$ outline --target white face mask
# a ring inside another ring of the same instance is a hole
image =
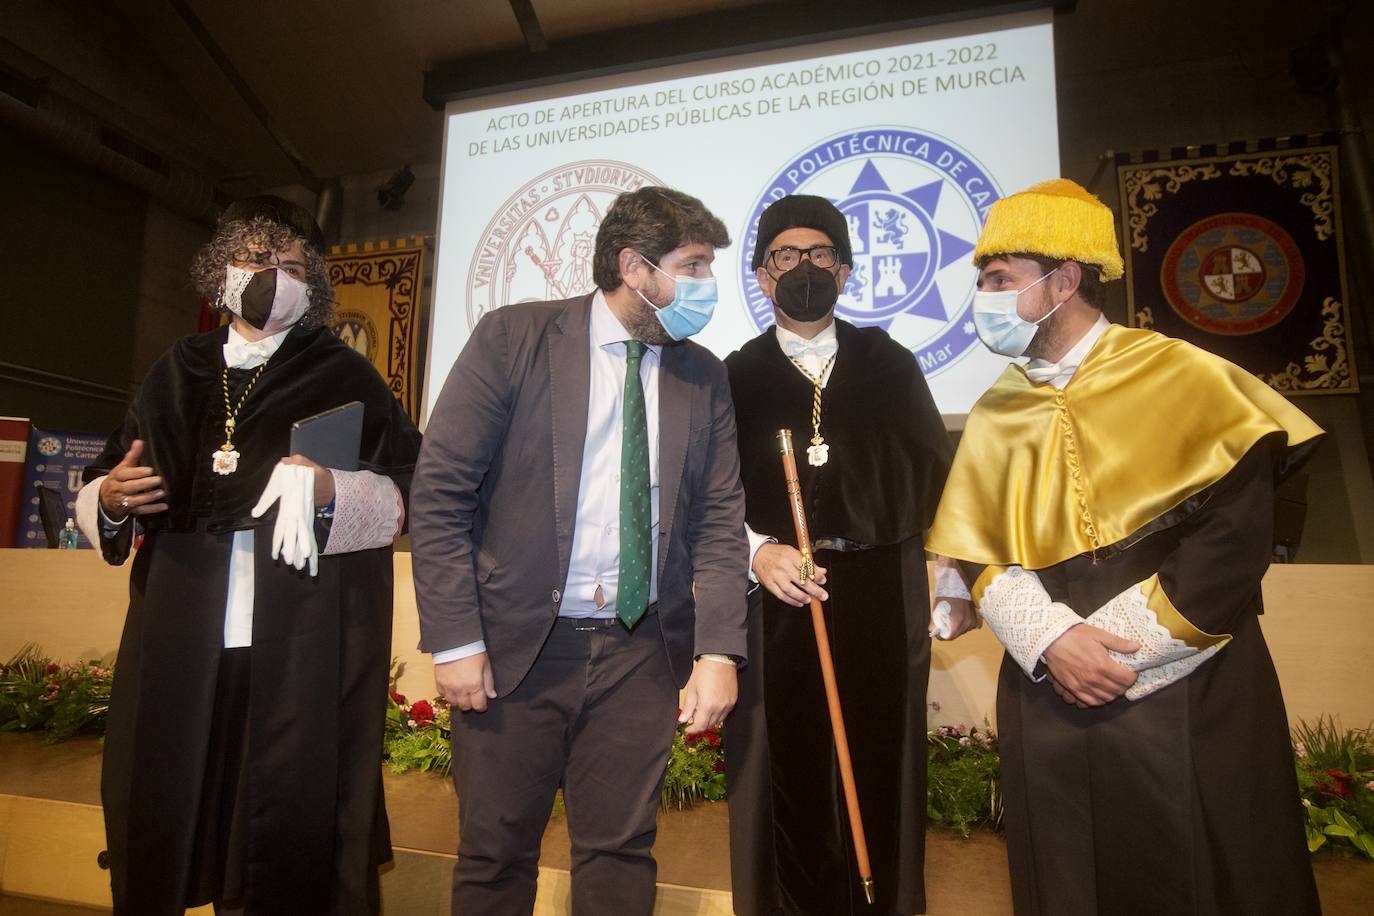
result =
[[[1037,321],[1029,322],[1019,316],[1017,309],[1018,297],[1056,272],[1056,268],[1021,290],[1011,290],[995,292],[976,291],[973,297],[973,316],[977,337],[993,352],[1013,358],[1024,355],[1040,324],[1051,316],[1064,303],[1060,302]]]
[[[226,267],[226,279],[222,300],[225,307],[249,324],[270,336],[294,325],[305,313],[309,306],[309,286],[281,269],[273,268],[251,271],[230,265]]]

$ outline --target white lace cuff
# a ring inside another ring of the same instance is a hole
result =
[[[936,565],[934,596],[938,598],[947,598],[970,599],[970,593],[959,570],[952,566]]]
[[[1109,650],[1112,657],[1124,666],[1137,672],[1137,681],[1125,692],[1128,699],[1137,700],[1185,677],[1218,652],[1226,640],[1222,638],[1208,646],[1196,647],[1175,636],[1160,620],[1143,587],[1154,583],[1153,579],[1128,588],[1089,616],[1086,622],[1110,633],[1139,643],[1141,647],[1137,652],[1127,655]]]
[[[1036,574],[1017,566],[1012,566],[995,576],[983,591],[978,609],[1008,653],[1033,681],[1043,681],[1045,674],[1036,675],[1035,670],[1045,650],[1068,629],[1085,621],[1067,605],[1053,601]]]
[[[399,490],[389,478],[370,471],[344,471],[331,469],[335,488],[335,511],[327,542],[320,554],[333,555],[386,546],[392,543],[404,522],[404,505]]]

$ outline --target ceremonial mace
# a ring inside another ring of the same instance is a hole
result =
[[[810,600],[811,616],[846,803],[858,870],[867,903],[871,906],[875,902],[873,878],[859,806],[853,770],[835,675],[832,656],[821,603],[813,596]],[[801,560],[800,577],[803,583],[813,580],[815,567],[803,505],[790,429],[780,429],[777,434]]]

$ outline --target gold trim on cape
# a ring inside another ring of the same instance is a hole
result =
[[[1238,367],[1193,345],[1147,330],[1113,325],[1104,333],[1064,390],[1030,382],[1021,366],[1011,364],[970,413],[926,547],[934,553],[974,563],[1042,569],[1120,541],[1225,476],[1262,437],[1283,432],[1290,448],[1323,434],[1321,429],[1284,397]]]
[[[1007,571],[1007,567],[998,565],[987,565],[981,572],[971,587],[971,603],[976,607],[981,606],[983,596],[986,590],[997,577]]]
[[[1201,651],[1214,646],[1219,649],[1232,640],[1231,634],[1210,634],[1193,625],[1174,605],[1162,587],[1157,573],[1138,585],[1146,599],[1147,606],[1153,611],[1160,625],[1166,628],[1172,637],[1185,643],[1191,648]]]

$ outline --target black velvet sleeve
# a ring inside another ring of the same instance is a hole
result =
[[[137,401],[130,405],[123,423],[111,434],[102,451],[82,472],[82,483],[88,483],[108,475],[122,460],[135,439],[139,438],[139,427]],[[113,529],[108,528],[102,520],[98,525],[99,533],[99,547],[103,559],[111,565],[120,566],[127,559],[141,527],[136,518],[130,515],[123,524]]]
[[[1176,545],[1159,566],[1159,579],[1165,593],[1177,610],[1197,628],[1211,634],[1232,633],[1241,616],[1257,608],[1261,582],[1272,558],[1275,487],[1274,443],[1266,439],[1255,446],[1210,492],[1207,502],[1180,524],[1176,532]]]

